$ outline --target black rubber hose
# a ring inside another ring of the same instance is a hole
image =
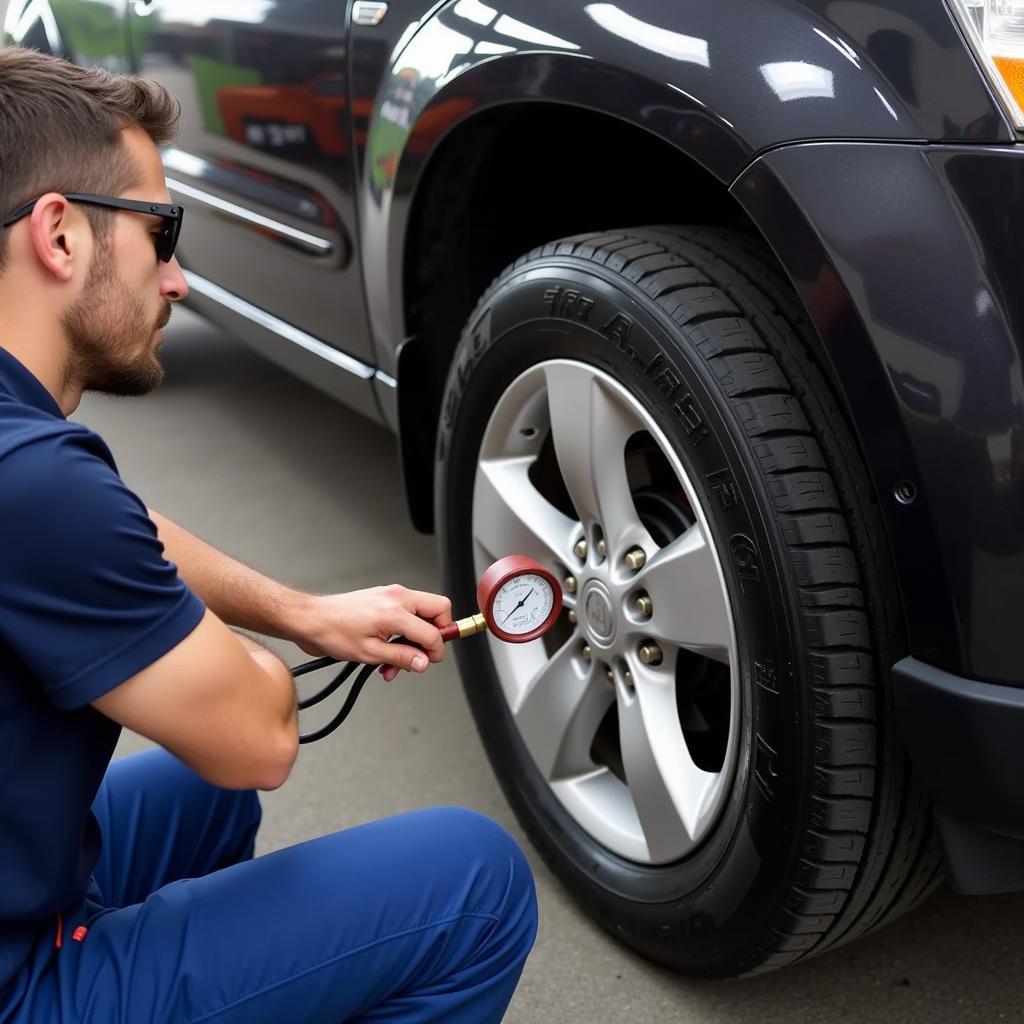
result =
[[[363,665],[358,662],[352,661],[344,664],[343,670],[321,690],[297,702],[298,709],[304,710],[314,706],[326,699],[339,689],[358,667],[362,669],[356,679],[344,703],[336,716],[319,729],[307,734],[300,734],[299,743],[313,742],[328,735],[337,729],[349,715],[363,687],[370,676],[380,665]],[[337,663],[338,659],[322,657],[302,664],[290,670],[294,678]],[[395,636],[388,642],[395,643],[409,643],[404,636]]]
[[[297,702],[298,709],[303,710],[315,706],[335,692],[359,666],[359,662],[348,662],[337,676],[320,691]],[[328,658],[321,658],[316,661],[300,666],[292,672],[293,676],[298,676],[336,662],[336,660]]]
[[[332,733],[342,724],[351,712],[360,693],[367,680],[380,667],[376,665],[363,665],[343,705],[335,717],[319,729],[299,736],[300,744],[314,742]],[[332,692],[340,686],[356,667],[361,665],[357,662],[349,662],[345,669],[330,685],[328,689]],[[322,700],[327,694],[325,690],[320,694],[315,695],[316,701]]]

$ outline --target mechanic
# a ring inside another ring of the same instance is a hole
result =
[[[372,823],[251,859],[261,810],[254,790],[278,788],[288,777],[298,750],[294,679],[277,657],[228,626],[292,640],[310,654],[385,663],[385,679],[444,657],[438,627],[451,620],[448,599],[395,586],[321,597],[293,591],[232,560],[148,508],[122,483],[108,448],[94,432],[67,420],[85,391],[138,396],[159,385],[161,329],[188,287],[172,251],[182,222],[170,200],[157,147],[172,138],[178,105],[154,82],[88,70],[25,49],[0,49],[0,334],[0,925],[0,1021],[21,1024],[208,1022],[444,1021],[450,1024],[501,1020],[537,930],[533,881],[522,851],[498,825],[476,812],[454,808],[423,810]],[[148,737],[163,748],[109,763],[122,725]],[[385,643],[395,633],[419,645]]]

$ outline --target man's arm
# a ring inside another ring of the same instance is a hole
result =
[[[165,747],[214,785],[242,789],[273,789],[285,782],[299,749],[294,684],[286,667],[274,655],[251,640],[234,634],[208,609],[200,622],[185,639],[139,672],[91,702],[109,718]]]
[[[0,488],[0,521],[18,524],[16,541],[6,545],[0,563],[0,580],[7,598],[0,605],[1,631],[51,705],[69,713],[92,704],[108,717],[163,745],[214,784],[235,788],[274,788],[286,779],[298,749],[295,685],[289,670],[269,652],[236,635],[190,591],[167,560],[146,511],[108,463],[97,456],[90,436],[73,431],[24,445],[3,458],[4,486]]]
[[[425,671],[429,661],[440,662],[445,652],[438,628],[451,621],[450,601],[444,597],[395,585],[333,595],[314,595],[295,590],[268,577],[216,549],[166,517],[149,508],[149,515],[156,527],[168,560],[176,565],[182,579],[225,624],[297,643],[306,653],[387,665],[382,674],[389,681],[402,669]],[[402,635],[415,644],[387,643],[392,635]]]
[[[281,584],[223,553],[151,508],[147,512],[156,527],[167,558],[177,566],[180,576],[194,593],[226,624],[261,634],[297,642],[301,640],[314,597]]]

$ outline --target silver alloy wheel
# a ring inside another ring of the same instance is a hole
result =
[[[595,367],[573,360],[550,360],[533,367],[517,378],[501,397],[484,432],[474,486],[472,522],[475,566],[478,576],[496,557],[524,552],[576,582],[575,591],[564,593],[566,613],[573,612],[577,620],[564,644],[549,654],[543,639],[516,646],[487,637],[499,679],[523,741],[558,799],[581,827],[611,851],[635,862],[660,865],[684,857],[704,840],[727,799],[735,769],[739,715],[737,648],[729,598],[719,559],[698,496],[670,443],[642,405],[610,376]],[[700,768],[689,750],[677,703],[676,662],[686,650],[728,666],[728,733],[719,770]],[[689,503],[694,523],[668,545],[660,548],[642,522],[631,493],[626,464],[626,441],[646,431],[667,461]],[[549,433],[561,475],[579,521],[563,513],[536,488],[529,474]],[[616,703],[621,773],[593,760],[595,734]],[[640,646],[653,642],[661,653],[660,664],[641,659]],[[641,548],[646,560],[637,571],[626,564],[625,553]],[[651,600],[649,617],[636,610],[636,598],[645,593]],[[577,545],[582,537],[587,543],[583,558]]]

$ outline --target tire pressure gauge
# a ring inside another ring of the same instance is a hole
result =
[[[481,577],[477,589],[478,614],[452,622],[439,630],[445,642],[489,629],[497,638],[510,643],[525,643],[539,638],[555,624],[562,607],[562,591],[558,578],[537,561],[525,555],[509,555],[492,564]],[[365,682],[378,666],[348,662],[334,680],[317,693],[298,701],[298,707],[303,710],[318,704],[332,694],[356,671],[360,670],[344,704],[338,714],[326,725],[314,732],[300,735],[300,743],[313,742],[333,732],[348,716]],[[337,663],[336,659],[324,657],[293,667],[292,674],[296,677]]]
[[[547,568],[528,556],[512,555],[498,560],[486,570],[478,583],[477,600],[480,613],[465,619],[458,620],[441,629],[442,638],[446,641],[459,637],[466,637],[487,629],[504,642],[523,643],[539,638],[553,626],[562,609],[562,592],[558,579]]]
[[[548,569],[527,556],[511,555],[498,561],[487,570],[478,584],[477,595],[478,603],[490,629],[500,640],[513,643],[524,643],[540,637],[552,627],[560,614],[562,606],[562,593],[559,581]]]

